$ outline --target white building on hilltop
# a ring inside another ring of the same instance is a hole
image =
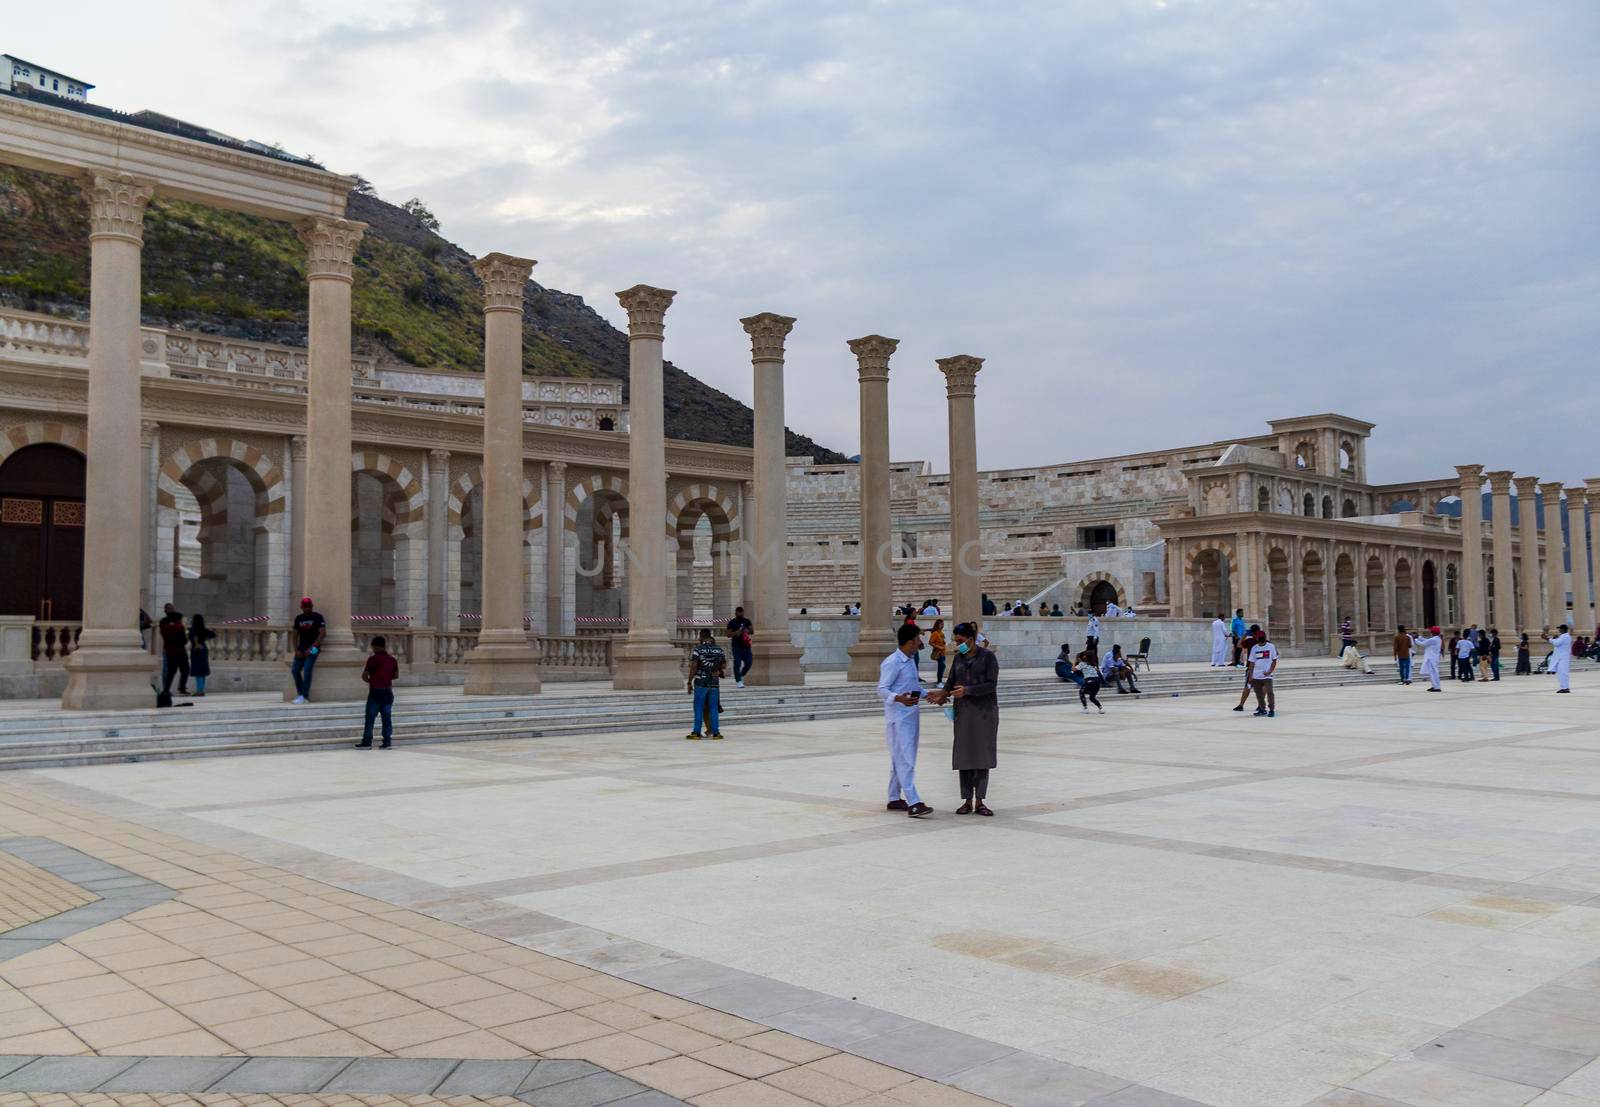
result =
[[[69,99],[86,102],[88,91],[95,86],[78,79],[8,54],[0,55],[0,87],[10,91],[21,85],[28,85],[30,89],[45,92]]]

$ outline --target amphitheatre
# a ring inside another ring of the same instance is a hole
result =
[[[937,360],[948,400],[949,473],[891,451],[888,415],[897,339],[839,336],[835,385],[860,402],[860,454],[847,458],[786,428],[785,342],[797,320],[773,310],[745,316],[755,403],[747,414],[669,364],[674,292],[621,276],[625,338],[573,298],[532,283],[535,260],[495,251],[416,283],[416,313],[458,311],[478,362],[396,355],[363,321],[386,264],[453,257],[431,230],[318,164],[153,113],[127,114],[22,86],[0,94],[0,196],[53,196],[86,250],[81,278],[0,302],[0,846],[0,1103],[351,1103],[545,1105],[1262,1107],[1600,1103],[1600,880],[1594,723],[1542,675],[1509,674],[1514,636],[1595,628],[1600,480],[1542,482],[1483,457],[1397,483],[1368,478],[1376,423],[1343,413],[1291,413],[1216,441],[1021,468],[983,469],[973,416],[995,374],[971,353]],[[894,650],[898,608],[931,598],[947,621],[978,620],[1006,671],[994,820],[950,818],[942,715],[926,712],[921,761],[934,819],[885,818],[878,664]],[[171,305],[159,251],[172,225],[270,237],[297,298],[254,335],[150,321]],[[1507,679],[1426,696],[1392,679],[1396,625],[1497,628],[1508,647]],[[702,627],[721,628],[740,606],[757,626],[748,687],[727,688],[728,743],[684,743],[686,658]],[[155,708],[160,642],[140,622],[170,604],[213,625],[211,690],[185,712]],[[1141,692],[1083,717],[1049,667],[1062,641],[1082,642],[1093,616],[1103,644],[1146,655]],[[1214,622],[1239,610],[1278,643],[1280,718],[1233,715],[1237,671],[1208,667]],[[380,634],[401,666],[395,754],[357,753],[363,662]],[[304,595],[327,620],[311,704],[291,704],[292,619]],[[1345,621],[1375,675],[1336,665]],[[593,348],[556,333],[555,311],[588,318]],[[983,598],[1041,614],[983,616]],[[358,202],[401,229],[380,229],[351,215]],[[719,440],[686,432],[690,407]]]

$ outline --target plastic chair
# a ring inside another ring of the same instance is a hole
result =
[[[1132,669],[1136,672],[1138,662],[1143,661],[1147,672],[1150,668],[1149,653],[1152,638],[1144,637],[1141,641],[1138,651],[1126,656]]]

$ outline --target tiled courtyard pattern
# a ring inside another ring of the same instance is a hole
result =
[[[0,833],[54,838],[178,890],[179,898],[0,964],[0,1053],[577,1058],[696,1105],[958,1103],[970,1092],[1015,1104],[1392,1106],[1600,1105],[1600,784],[1592,769],[1600,750],[1580,671],[1577,697],[1555,698],[1545,677],[1483,685],[1296,692],[1274,721],[1233,714],[1221,698],[1112,703],[1106,717],[1047,707],[1008,711],[988,821],[953,817],[942,727],[925,724],[923,791],[940,813],[920,823],[882,813],[882,740],[871,719],[736,728],[717,746],[654,733],[438,745],[386,755],[337,752],[34,772],[1,778]]]

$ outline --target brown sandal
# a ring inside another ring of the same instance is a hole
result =
[[[960,815],[966,815],[972,813],[973,808],[970,801],[964,801],[962,805],[955,811],[955,814]]]
[[[993,816],[994,812],[990,809],[980,800],[975,809],[975,813],[980,816]]]

